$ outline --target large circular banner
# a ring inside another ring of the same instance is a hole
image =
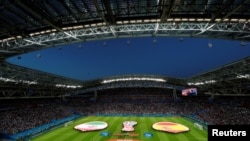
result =
[[[173,133],[177,133],[189,131],[189,128],[181,124],[176,123],[172,122],[156,122],[158,123],[154,123],[152,127],[154,127],[152,128],[156,130],[163,131]]]
[[[85,132],[86,131],[92,131],[104,129],[109,125],[105,122],[101,121],[90,121],[92,122],[87,122],[82,124],[76,125],[74,128],[81,131]]]

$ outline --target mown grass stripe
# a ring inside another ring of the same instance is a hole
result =
[[[188,120],[184,118],[178,118],[178,121],[184,125],[185,125],[190,128],[190,134],[187,134],[187,137],[190,139],[194,140],[196,139],[203,140],[208,138],[207,131],[205,130],[201,130],[198,128],[194,127],[194,123],[189,120]]]
[[[122,127],[122,123],[121,122],[127,118],[121,117],[116,117],[116,120],[112,119],[110,119],[110,128],[108,129],[110,133],[111,131],[112,136],[114,136],[114,134],[122,132],[121,131]]]
[[[56,140],[65,141],[106,141],[110,139],[137,139],[141,141],[198,141],[207,141],[207,130],[201,130],[193,126],[193,122],[184,118],[180,117],[137,117],[127,116],[125,117],[121,116],[117,117],[101,116],[90,116],[88,117],[83,117],[76,120],[72,124],[67,127],[60,127],[53,130],[42,135],[36,137],[31,141],[58,141]],[[189,132],[175,134],[161,131],[157,131],[152,128],[152,125],[157,122],[161,122],[163,121],[167,121],[179,123],[185,125],[191,129]],[[98,121],[103,121],[108,123],[108,127],[105,129],[99,131],[83,132],[72,129],[75,125],[87,122],[94,121]],[[137,125],[135,127],[135,131],[132,133],[139,133],[139,136],[137,137],[121,136],[123,137],[114,136],[114,133],[125,133],[121,131],[123,126],[122,123],[125,121],[137,121]],[[144,132],[149,132],[153,133],[153,137],[151,138],[144,137]],[[106,131],[110,133],[110,136],[106,137],[101,136],[101,132],[103,132]]]
[[[152,125],[157,122],[160,122],[165,121],[165,118],[159,117],[153,117],[151,118],[150,118],[152,122],[151,123],[152,131],[154,135],[154,137],[153,135],[154,140],[159,141],[164,140],[165,141],[169,141],[168,137],[166,136],[164,132],[155,130],[156,129],[153,129]]]
[[[145,135],[143,135],[145,130],[147,130],[147,126],[146,125],[147,123],[145,119],[146,118],[140,117],[137,118],[138,122],[137,120],[138,123],[137,124],[138,129],[137,127],[136,130],[139,134],[139,137],[141,138]]]
[[[114,138],[117,136],[113,136],[115,135],[113,134],[120,133],[121,129],[122,126],[121,121],[124,120],[124,117],[115,117],[113,118],[108,118],[109,122],[109,129],[108,127],[107,131],[110,132],[110,137],[109,135],[108,139]]]
[[[62,134],[69,135],[74,133],[70,132],[67,134],[66,134],[68,130],[66,129],[68,128],[60,127],[58,128],[53,130],[45,133],[46,134],[43,134],[37,137],[36,140],[41,141],[49,140],[53,140],[55,138],[60,138],[60,137]]]

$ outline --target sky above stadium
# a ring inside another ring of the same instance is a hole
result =
[[[79,80],[86,81],[115,76],[137,74],[156,75],[186,79],[223,66],[233,62],[250,56],[250,47],[248,43],[244,46],[242,46],[241,41],[227,40],[200,38],[154,37],[142,37],[138,38],[119,38],[85,42],[59,46],[36,51],[12,57],[7,59],[7,62],[32,69],[50,73],[62,76]],[[211,43],[212,47],[207,46]]]

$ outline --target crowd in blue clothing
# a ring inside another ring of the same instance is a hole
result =
[[[227,124],[236,125],[250,124],[250,105],[249,103],[250,97],[215,97],[212,101],[208,96],[186,97],[182,97],[177,100],[179,101],[174,100],[172,94],[161,89],[130,89],[111,90],[98,92],[95,102],[93,98],[79,97],[67,97],[64,99],[59,98],[41,99],[34,99],[2,100],[0,106],[0,130],[11,135],[46,124],[54,120],[60,119],[75,114],[93,115],[98,114],[179,114],[191,116],[204,121],[209,124],[218,124],[222,125]]]

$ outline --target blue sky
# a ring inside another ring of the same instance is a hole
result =
[[[10,58],[7,59],[7,62],[26,67],[66,77],[86,81],[113,76],[135,74],[158,75],[170,77],[174,77],[186,79],[205,72],[244,58],[250,56],[250,47],[247,42],[247,46],[241,46],[241,41],[199,38],[184,38],[180,42],[180,38],[170,37],[142,37],[138,38],[120,38],[104,40],[84,42],[68,45],[58,46],[24,54]],[[207,44],[211,42],[213,46],[210,49]]]

